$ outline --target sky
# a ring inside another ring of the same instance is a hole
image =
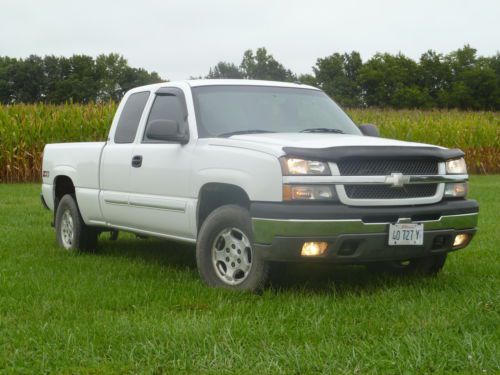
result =
[[[277,60],[297,74],[310,73],[317,59],[338,52],[359,51],[364,61],[378,52],[401,53],[415,59],[430,48],[444,54],[468,44],[477,49],[479,55],[490,56],[500,51],[500,0],[415,0],[266,0],[212,0],[208,1],[180,0],[85,0],[81,1],[59,0],[0,0],[0,56],[26,57],[31,54],[65,56],[80,54],[95,56],[115,52],[124,56],[131,66],[158,72],[163,79],[175,80],[206,75],[211,67],[221,60],[239,64],[245,50],[265,47]]]

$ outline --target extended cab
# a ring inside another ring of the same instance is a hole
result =
[[[240,80],[196,80],[164,83],[136,88],[128,92],[119,105],[106,142],[48,144],[44,149],[42,196],[43,203],[53,211],[58,243],[66,249],[95,249],[100,232],[124,230],[139,234],[196,244],[197,263],[202,279],[210,285],[251,290],[263,288],[271,261],[309,261],[361,264],[408,273],[435,274],[443,267],[448,252],[468,246],[476,230],[479,204],[466,198],[468,177],[462,151],[423,144],[380,138],[375,127],[370,125],[357,126],[322,90],[305,85],[275,82]]]

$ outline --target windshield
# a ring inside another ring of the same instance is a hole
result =
[[[358,128],[348,116],[341,110],[339,106],[322,91],[310,89],[261,86],[213,85],[215,86],[201,86],[192,88],[197,120],[199,138],[230,136],[236,134],[273,132],[279,133],[288,132],[301,132],[361,134]]]

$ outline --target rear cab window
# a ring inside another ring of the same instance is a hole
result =
[[[119,144],[128,143],[133,143],[139,124],[143,112],[150,95],[149,91],[135,93],[130,95],[127,100],[120,115],[114,137],[114,142]]]

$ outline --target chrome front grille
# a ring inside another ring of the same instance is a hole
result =
[[[345,185],[345,190],[348,198],[353,199],[399,199],[416,198],[431,197],[436,194],[437,184],[416,184],[414,185],[408,185],[398,188],[385,185]]]
[[[351,160],[341,161],[337,163],[341,175],[348,176],[382,176],[389,175],[392,173],[401,173],[405,175],[438,175],[438,163],[433,160],[387,160],[367,159],[365,160]]]
[[[426,179],[438,178],[443,172],[439,162],[432,159],[410,159],[406,160],[386,159],[379,159],[375,157],[370,159],[355,159],[338,161],[333,169],[340,176],[346,178],[346,183],[338,185],[339,198],[344,204],[353,205],[402,205],[425,204],[436,202],[442,198],[444,184],[434,181],[427,182]],[[422,181],[416,183],[410,176],[417,176]]]

